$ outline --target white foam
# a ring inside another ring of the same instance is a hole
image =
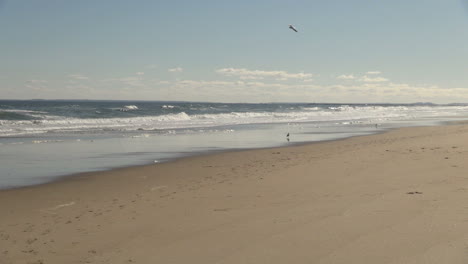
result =
[[[37,144],[48,143],[59,142],[63,142],[63,140],[33,140],[32,143]]]
[[[135,105],[127,105],[123,107],[126,109],[131,110],[136,110],[139,108]]]
[[[39,111],[28,110],[18,109],[1,109],[2,112],[9,112],[27,114],[31,114],[32,112],[32,114],[36,113],[41,114],[47,114],[47,112]]]
[[[72,201],[71,202],[63,204],[60,204],[56,206],[49,208],[45,209],[41,209],[40,211],[46,213],[52,214],[56,214],[56,213],[52,211],[54,211],[64,207],[66,207],[74,205],[75,203],[76,202]]]
[[[62,204],[60,204],[54,207],[48,209],[51,210],[56,210],[63,207],[66,207],[74,205],[76,203],[73,201],[68,203]]]
[[[160,130],[168,130],[167,133],[175,133],[174,129],[181,129],[206,128],[219,126],[249,124],[276,123],[326,122],[338,123],[365,122],[384,122],[388,120],[409,120],[423,117],[454,116],[465,115],[468,106],[439,106],[435,107],[429,106],[354,106],[345,105],[337,107],[304,109],[294,111],[290,110],[282,112],[235,112],[216,114],[205,114],[189,115],[185,112],[153,116],[128,117],[124,118],[88,118],[84,119],[49,116],[39,122],[32,120],[0,120],[0,136],[12,136],[58,132],[115,131],[132,131],[141,130],[145,131]]]
[[[143,134],[139,135],[131,136],[131,138],[148,138],[151,136],[148,134]]]

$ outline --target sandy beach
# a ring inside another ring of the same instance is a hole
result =
[[[192,157],[166,163],[76,175],[54,183],[19,189],[0,191],[0,264],[33,263],[37,264],[90,263],[323,263],[468,263],[468,167],[468,124],[431,127],[405,128],[381,134],[291,147],[231,152]]]

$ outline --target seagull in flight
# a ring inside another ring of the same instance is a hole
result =
[[[294,26],[293,25],[289,25],[289,28],[296,32],[298,32]]]

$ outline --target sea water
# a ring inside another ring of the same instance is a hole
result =
[[[194,154],[237,149],[261,148],[335,139],[375,133],[392,128],[408,126],[433,125],[440,122],[466,118],[468,105],[398,104],[323,104],[301,103],[230,104],[222,103],[125,101],[90,101],[40,100],[10,101],[0,101],[0,189],[18,187],[44,183],[65,175],[82,172],[104,170],[126,166],[156,163]]]

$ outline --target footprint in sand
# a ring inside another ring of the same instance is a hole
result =
[[[410,195],[417,194],[422,194],[422,192],[417,191],[413,191],[411,192],[407,192],[407,194],[412,194]]]
[[[25,242],[30,245],[31,244],[32,244],[38,240],[37,238],[33,238],[29,239]]]
[[[217,209],[213,209],[213,211],[221,211],[222,212],[231,210],[233,208],[215,208]]]

